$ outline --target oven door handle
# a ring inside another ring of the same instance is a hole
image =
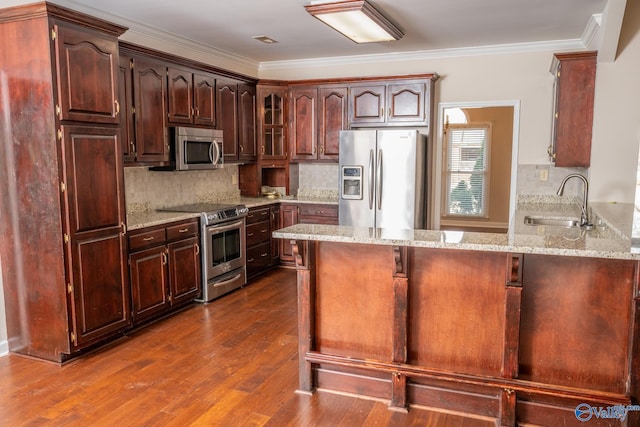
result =
[[[225,280],[221,282],[217,282],[213,284],[213,287],[217,287],[226,285],[227,284],[236,280],[242,276],[242,273],[240,273],[227,280]]]
[[[220,225],[221,224],[211,225],[207,226],[208,230],[210,234],[215,234],[226,231],[231,230],[229,229],[239,228],[243,229],[244,224],[243,220],[239,220],[228,224],[224,224]]]

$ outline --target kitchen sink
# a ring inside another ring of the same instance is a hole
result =
[[[568,228],[580,228],[580,218],[553,218],[545,217],[529,216],[525,216],[524,221],[525,224],[535,226],[539,225],[550,226],[554,226]]]

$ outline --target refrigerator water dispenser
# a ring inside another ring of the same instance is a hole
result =
[[[350,165],[348,166],[343,166],[341,171],[342,193],[342,199],[355,200],[359,200],[363,198],[362,189],[362,182],[363,166],[354,166]]]

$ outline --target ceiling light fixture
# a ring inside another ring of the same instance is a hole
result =
[[[260,41],[267,44],[271,44],[278,43],[277,41],[265,35],[261,35],[257,36],[253,36],[252,38],[256,40]]]
[[[398,28],[368,2],[365,0],[345,0],[347,1],[329,2],[313,2],[305,8],[310,14],[357,43],[365,43],[397,40],[402,38],[403,34]]]

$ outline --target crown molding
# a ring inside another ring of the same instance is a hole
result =
[[[581,39],[571,39],[546,42],[509,44],[475,47],[406,52],[401,52],[341,57],[330,57],[299,60],[260,62],[259,71],[268,71],[302,69],[309,69],[321,66],[335,66],[359,64],[388,63],[395,63],[405,61],[420,61],[449,58],[508,54],[547,51],[557,51],[586,50],[585,45]]]

